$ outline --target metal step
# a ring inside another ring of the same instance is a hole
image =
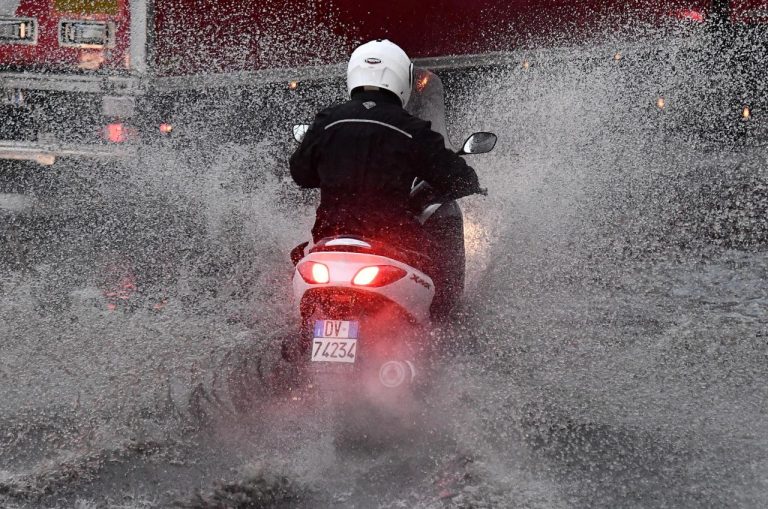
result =
[[[96,159],[105,159],[109,160],[124,159],[136,156],[137,150],[136,146],[120,145],[99,145],[28,142],[0,140],[0,160],[5,159],[33,161],[43,165],[53,165],[58,158],[76,158],[80,157]]]

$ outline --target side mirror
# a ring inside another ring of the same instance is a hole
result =
[[[299,124],[293,126],[293,135],[295,140],[300,143],[302,142],[304,138],[310,127],[310,125],[306,124]]]
[[[471,135],[465,142],[462,148],[459,152],[460,155],[469,154],[478,154],[490,152],[495,146],[497,141],[497,137],[495,134],[488,132],[479,132]]]

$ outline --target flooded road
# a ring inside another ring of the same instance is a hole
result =
[[[236,415],[221,385],[222,376],[245,351],[267,365],[276,361],[275,339],[291,328],[288,250],[303,239],[312,221],[314,197],[295,192],[285,174],[289,130],[265,133],[265,142],[242,147],[223,146],[200,161],[167,153],[145,154],[139,163],[153,168],[92,180],[90,169],[73,165],[61,179],[76,190],[28,213],[12,213],[3,234],[16,243],[4,254],[0,298],[0,503],[8,508],[37,507],[570,507],[761,507],[768,496],[768,312],[768,252],[765,248],[766,150],[757,143],[724,146],[695,142],[660,127],[655,104],[659,84],[685,81],[673,73],[640,74],[615,68],[612,52],[601,48],[573,50],[568,59],[544,57],[529,67],[516,66],[465,77],[448,76],[449,131],[456,140],[478,129],[500,134],[497,151],[471,160],[491,196],[464,199],[470,272],[463,310],[429,339],[439,343],[440,363],[424,407],[406,423],[360,437],[340,432],[342,422],[313,403],[266,396],[255,386],[252,412]],[[83,173],[87,184],[72,185],[72,175]]]

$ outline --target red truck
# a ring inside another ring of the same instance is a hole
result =
[[[452,0],[371,2],[360,0],[315,0],[298,9],[293,1],[197,0],[0,0],[0,159],[23,159],[51,165],[60,157],[117,158],[131,154],[132,140],[161,138],[172,133],[177,118],[192,119],[202,111],[211,118],[233,118],[233,102],[215,99],[237,97],[240,104],[254,101],[241,95],[259,84],[290,90],[303,80],[342,76],[341,63],[357,43],[384,36],[398,43],[421,64],[441,68],[457,68],[508,63],[514,51],[522,47],[574,44],[594,37],[601,30],[632,19],[654,24],[670,22],[752,24],[768,21],[767,0],[580,0]]]

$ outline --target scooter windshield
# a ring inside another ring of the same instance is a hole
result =
[[[406,108],[408,112],[417,117],[431,122],[431,128],[444,137],[446,148],[453,150],[447,132],[445,114],[445,100],[443,84],[437,75],[426,69],[414,69],[414,82],[411,97]]]

